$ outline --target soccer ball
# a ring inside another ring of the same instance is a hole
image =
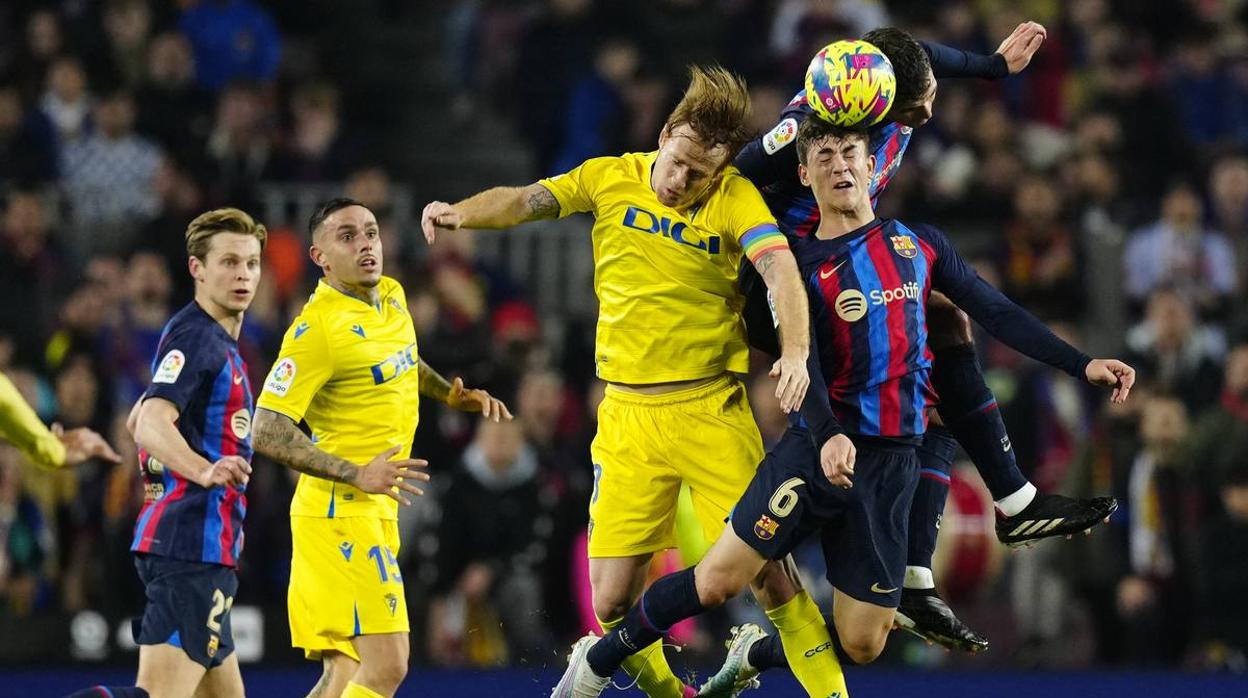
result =
[[[886,56],[872,44],[861,40],[836,41],[822,48],[812,59],[805,76],[805,87],[808,103],[819,117],[837,126],[872,126],[883,120],[892,105],[896,92],[896,80],[892,65]]]

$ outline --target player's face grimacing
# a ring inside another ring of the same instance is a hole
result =
[[[934,102],[937,90],[937,82],[929,67],[928,72],[928,90],[920,99],[908,104],[897,104],[888,117],[900,124],[913,128],[917,128],[923,125],[932,118]]]
[[[252,301],[261,275],[261,245],[256,236],[232,233],[218,233],[211,238],[208,252],[203,261],[193,256],[190,261],[192,275],[205,292],[208,302],[235,314],[242,314]]]
[[[327,275],[346,285],[368,288],[375,287],[381,280],[383,265],[383,253],[378,224],[373,212],[361,206],[347,206],[331,214],[324,220],[314,236],[312,252],[313,261],[324,269]]]
[[[689,125],[682,124],[670,129],[665,128],[659,139],[659,151],[651,172],[651,187],[662,204],[671,208],[680,209],[691,206],[704,196],[718,179],[728,159],[728,149],[722,145],[716,145],[708,149]]]
[[[874,156],[868,155],[867,142],[865,136],[855,135],[842,138],[827,136],[810,144],[806,154],[806,164],[799,166],[799,176],[802,183],[810,187],[821,206],[829,206],[836,211],[856,211],[864,204],[870,208],[869,182],[874,165]]]

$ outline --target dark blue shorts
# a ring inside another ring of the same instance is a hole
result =
[[[846,489],[830,484],[819,465],[819,454],[805,429],[790,429],[767,455],[730,516],[735,534],[769,560],[781,560],[808,536],[819,532],[828,570],[827,577],[832,586],[858,600],[886,607],[898,607],[906,562],[909,511],[920,472],[913,445],[879,438],[853,438],[857,451],[852,488]]]
[[[229,613],[239,584],[233,568],[210,563],[182,561],[154,555],[135,555],[136,568],[145,586],[147,600],[142,618],[134,621],[134,635],[139,645],[170,644],[181,648],[191,659],[208,669],[219,666],[234,650]]]

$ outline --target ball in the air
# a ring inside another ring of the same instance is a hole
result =
[[[819,117],[835,125],[848,127],[861,125],[872,126],[884,120],[896,95],[896,79],[891,62],[877,47],[863,40],[836,41],[822,48],[812,59],[805,76],[805,86],[808,102]]]

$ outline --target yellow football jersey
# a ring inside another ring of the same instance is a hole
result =
[[[279,412],[295,421],[306,420],[318,448],[361,466],[392,447],[402,447],[396,458],[408,458],[417,426],[419,405],[418,352],[414,328],[401,284],[385,276],[379,285],[380,301],[375,306],[339,291],[322,280],[284,337],[278,359],[265,382],[256,407]],[[352,486],[301,474],[291,506],[291,516],[325,517],[374,516],[387,519],[397,519],[397,502],[383,494],[370,495]]]
[[[596,333],[595,363],[597,375],[605,381],[644,384],[707,378],[728,371],[743,373],[748,370],[748,351],[741,312],[744,302],[737,288],[738,267],[744,250],[751,258],[787,244],[757,189],[731,165],[705,202],[686,211],[663,206],[650,186],[650,174],[657,152],[590,159],[568,173],[539,181],[559,200],[561,217],[580,212],[592,212],[596,219],[592,232],[595,263],[594,286],[600,305]]]

